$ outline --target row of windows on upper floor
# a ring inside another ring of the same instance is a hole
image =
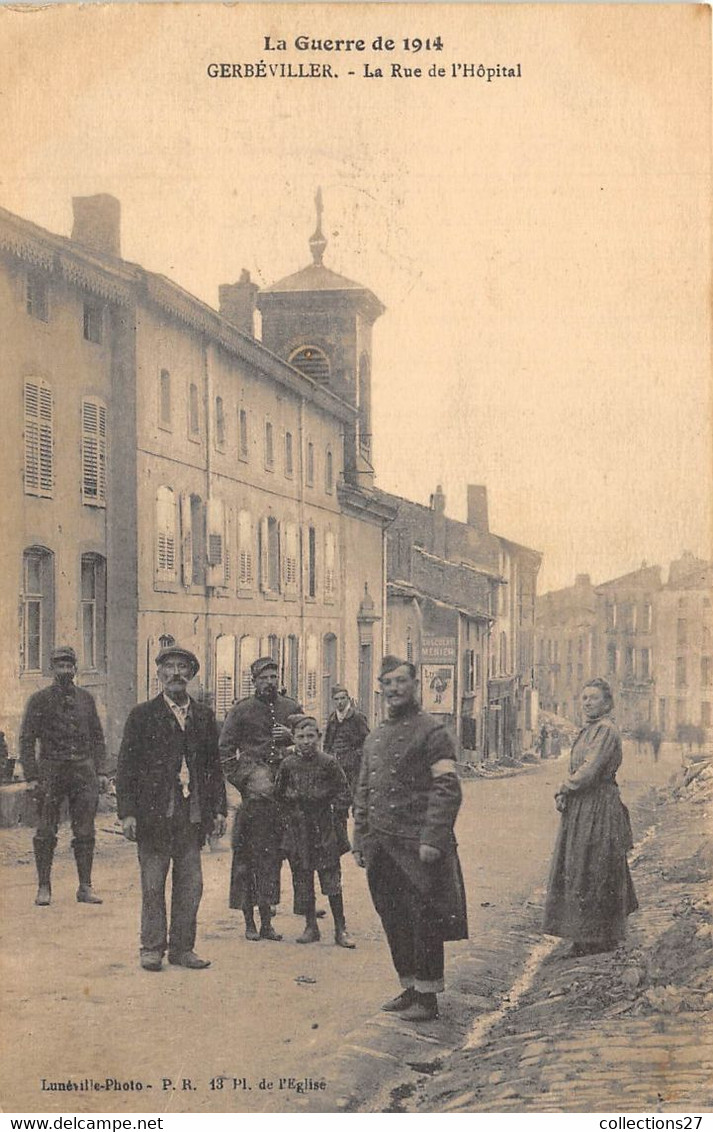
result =
[[[22,571],[20,655],[20,670],[26,674],[48,672],[51,653],[55,642],[55,555],[49,548],[35,545],[23,550]],[[80,556],[78,631],[80,642],[78,659],[80,670],[102,672],[106,670],[106,559],[99,554],[85,553]]]
[[[39,271],[29,270],[25,282],[25,308],[28,315],[42,322],[48,323],[51,318],[51,296],[49,279]],[[105,312],[105,304],[98,300],[85,298],[82,304],[82,326],[83,336],[86,341],[99,345],[103,343],[105,332],[104,324]]]
[[[213,403],[213,436],[215,448],[223,453],[236,442],[238,460],[249,463],[251,444],[251,415],[246,407],[238,407],[235,417],[235,437],[230,436],[232,414],[227,413],[224,398],[218,394]],[[173,378],[168,370],[162,369],[159,376],[158,423],[161,430],[172,432],[174,423],[173,390]],[[198,385],[190,381],[188,388],[188,408],[187,433],[190,440],[201,442],[203,433],[200,396]],[[287,430],[282,433],[280,467],[285,477],[291,480],[299,469],[299,457],[293,431]],[[262,428],[262,455],[265,469],[273,473],[278,467],[278,455],[274,423],[265,416]],[[304,481],[307,487],[315,487],[317,472],[317,458],[314,442],[308,440],[304,457]],[[327,444],[324,455],[324,488],[327,493],[333,493],[335,481],[334,457],[331,446]]]
[[[324,532],[322,551],[319,555],[317,528],[310,524],[303,528],[294,521],[280,521],[273,516],[263,516],[255,527],[251,512],[245,508],[235,511],[220,498],[212,497],[206,503],[196,494],[185,493],[178,495],[170,486],[162,485],[157,489],[155,504],[154,588],[207,586],[249,595],[258,589],[266,595],[296,599],[301,591],[307,599],[318,599],[320,579],[324,602],[335,602],[337,594],[337,542],[335,532],[330,528]]]
[[[54,398],[52,387],[42,378],[27,378],[24,383],[23,397],[24,415],[24,492],[28,495],[50,498],[54,496],[56,455]],[[81,468],[81,501],[88,505],[103,507],[106,503],[107,431],[107,409],[103,402],[93,397],[82,397],[80,403]]]
[[[29,495],[53,498],[55,483],[55,414],[53,389],[45,379],[29,378],[24,381],[24,492]],[[106,483],[108,434],[106,405],[95,397],[83,397],[80,407],[81,447],[81,499],[86,505],[106,506]],[[331,447],[327,447],[324,458],[324,489],[329,494],[333,493],[335,483],[334,460]],[[265,421],[265,465],[274,471],[275,459],[273,424]],[[294,450],[292,433],[286,432],[284,436],[284,473],[290,479],[294,473]],[[307,443],[305,475],[306,486],[314,486],[316,460],[314,443]],[[240,422],[247,438],[247,411],[240,409]]]
[[[541,638],[539,642],[539,659],[541,663],[548,661],[554,663],[559,663],[560,657],[560,641],[557,639],[549,639]],[[581,636],[577,638],[577,653],[578,657],[583,657],[591,644],[591,640],[587,637]],[[568,661],[572,659],[574,650],[574,640],[570,637],[566,642],[566,653]]]

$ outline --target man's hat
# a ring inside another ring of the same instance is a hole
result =
[[[50,660],[53,662],[61,660],[70,660],[75,666],[77,663],[77,658],[75,650],[71,646],[63,645],[64,646],[59,646],[52,650]]]
[[[331,692],[331,696],[333,697],[340,693],[344,693],[349,695],[348,689],[342,685],[338,684],[333,686]]]
[[[162,647],[155,658],[155,662],[157,666],[163,664],[168,657],[173,656],[178,656],[191,663],[193,670],[192,676],[195,676],[200,668],[200,663],[196,655],[192,652],[176,644]]]
[[[253,679],[255,679],[268,669],[278,670],[278,663],[270,656],[256,659],[251,665],[251,674]]]
[[[404,666],[408,667],[413,677],[415,674],[415,668],[412,663],[402,658],[392,654],[386,654],[382,660],[379,679],[398,668]]]

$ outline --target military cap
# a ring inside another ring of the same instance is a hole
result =
[[[331,692],[331,696],[333,697],[340,693],[344,693],[349,695],[348,689],[343,685],[338,684],[333,686]]]
[[[67,660],[76,665],[77,663],[77,658],[75,650],[70,646],[64,645],[56,647],[52,650],[50,660],[52,662],[63,660]]]
[[[278,670],[278,663],[271,657],[267,656],[256,659],[251,665],[251,674],[254,680],[270,667],[276,671]]]
[[[200,668],[200,663],[196,655],[191,651],[175,644],[162,647],[155,658],[155,662],[157,666],[162,664],[171,656],[177,656],[191,663],[193,670],[192,676],[195,676]]]
[[[413,678],[416,674],[415,666],[412,663],[392,654],[387,654],[382,659],[379,680],[389,673],[400,667],[406,666],[409,670]]]

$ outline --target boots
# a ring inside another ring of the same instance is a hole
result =
[[[260,905],[259,909],[261,921],[261,926],[259,934],[259,940],[282,941],[282,935],[276,932],[271,923],[272,915],[271,905]]]
[[[243,908],[243,913],[245,920],[245,939],[252,941],[258,941],[260,938],[260,934],[256,926],[254,915],[254,910],[252,905],[248,905]]]
[[[353,949],[357,946],[346,929],[342,894],[339,894],[328,897],[333,916],[335,928],[335,941],[336,945],[347,949]]]
[[[431,1021],[438,1018],[438,1014],[437,997],[435,993],[426,993],[414,991],[415,998],[411,1006],[406,1009],[399,1012],[401,1019],[405,1021],[420,1022]]]
[[[102,899],[95,894],[92,887],[91,877],[94,849],[94,843],[75,843],[73,847],[79,880],[76,896],[77,902],[98,905],[103,903]]]
[[[33,843],[38,879],[38,888],[35,902],[36,906],[49,906],[51,902],[51,888],[50,881],[52,864],[54,852],[54,844],[46,841],[39,841],[35,838]]]

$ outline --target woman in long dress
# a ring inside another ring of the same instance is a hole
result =
[[[586,684],[582,691],[582,707],[586,722],[571,750],[569,776],[556,791],[555,803],[562,816],[551,869],[545,910],[544,931],[548,934],[574,940],[570,955],[578,956],[614,950],[625,937],[626,917],[638,907],[626,857],[633,843],[628,811],[621,801],[615,774],[622,761],[621,739],[611,716],[613,698],[610,686],[604,679],[596,678]]]

